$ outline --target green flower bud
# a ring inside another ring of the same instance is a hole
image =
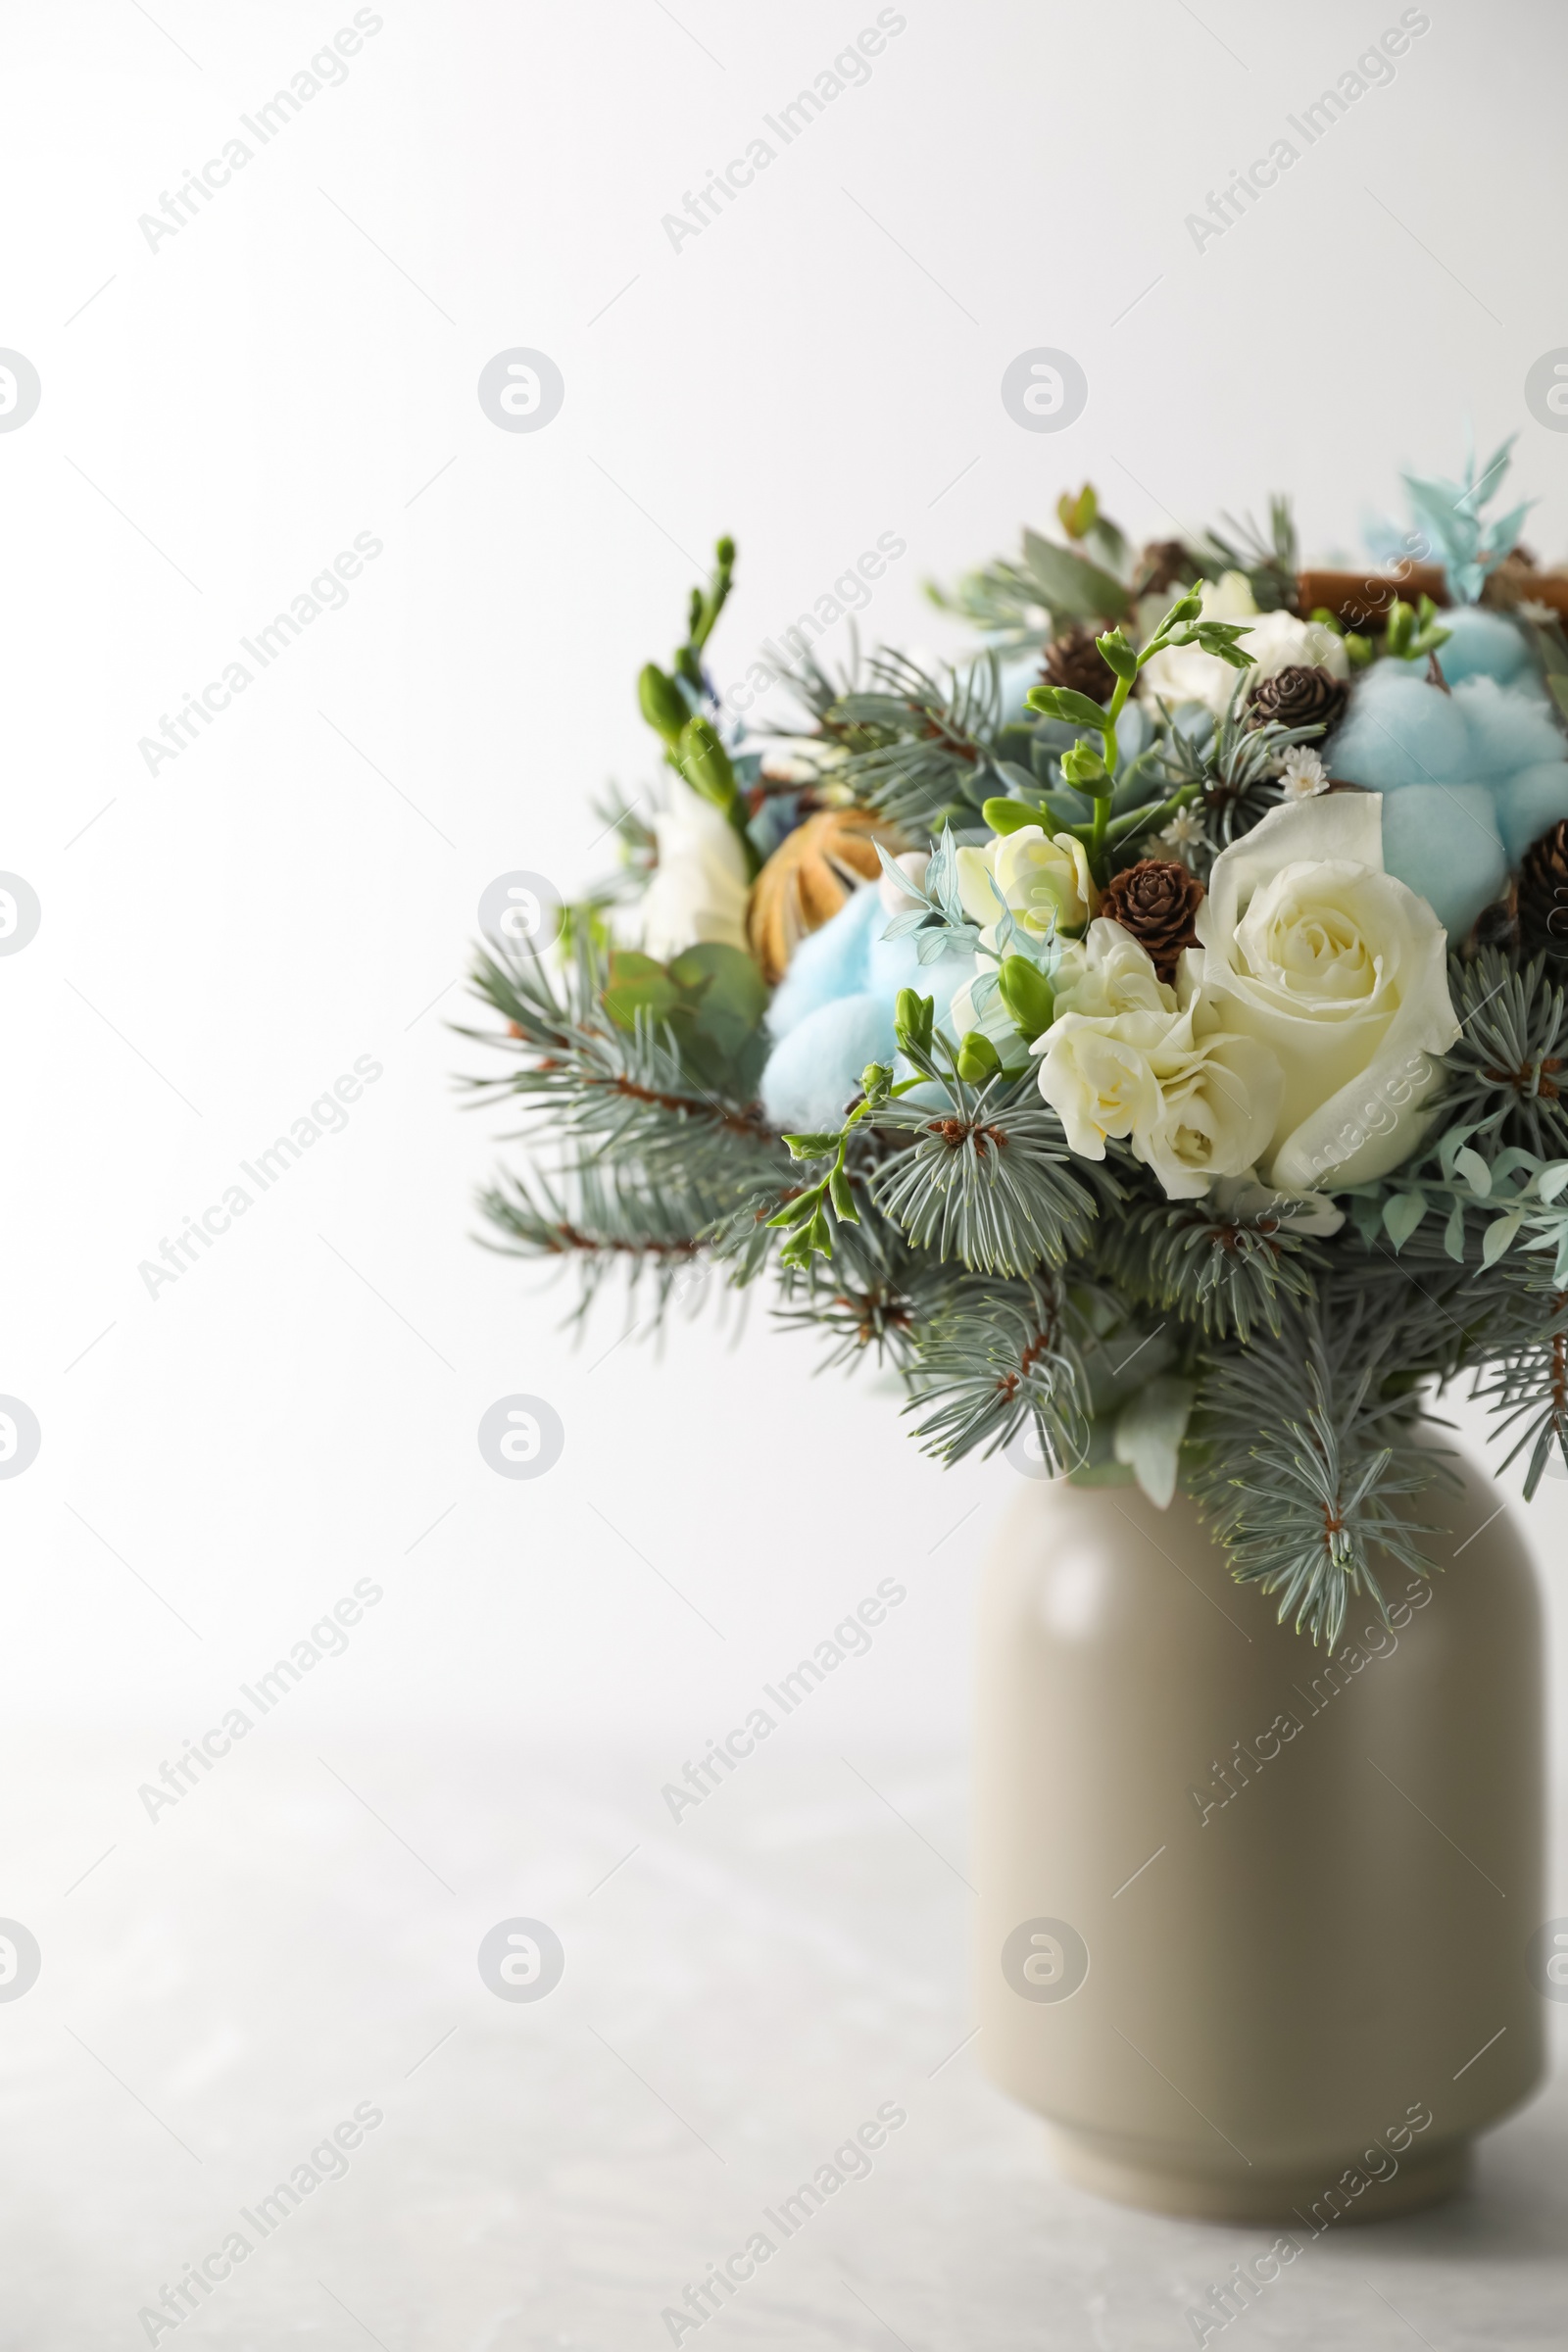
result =
[[[682,728],[675,762],[688,783],[712,805],[727,812],[736,799],[736,781],[728,754],[711,724],[703,717],[692,717]]]
[[[999,1073],[1002,1066],[997,1049],[983,1033],[971,1030],[960,1041],[956,1066],[958,1077],[966,1084],[982,1086]]]
[[[1102,754],[1086,743],[1078,743],[1065,753],[1061,764],[1064,781],[1095,799],[1108,798],[1112,787]]]
[[[1008,1016],[1023,1037],[1031,1043],[1049,1027],[1054,1013],[1054,993],[1051,983],[1037,965],[1021,955],[1011,955],[1003,959],[999,974],[999,991]]]
[[[643,667],[638,680],[639,707],[645,719],[671,747],[677,742],[690,717],[689,708],[674,681],[655,663],[649,662]]]
[[[905,988],[899,992],[896,1002],[895,1018],[896,1033],[902,1046],[907,1041],[922,1053],[929,1054],[934,1033],[934,999],[920,996],[912,989]]]

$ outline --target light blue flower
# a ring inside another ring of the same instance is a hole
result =
[[[1348,712],[1324,752],[1331,775],[1383,793],[1386,868],[1430,902],[1453,939],[1465,935],[1483,908],[1498,896],[1529,846],[1568,811],[1568,746],[1532,673],[1523,671],[1524,644],[1515,625],[1490,612],[1464,609],[1451,614],[1454,636],[1438,654],[1451,693],[1429,681],[1412,665],[1390,660],[1377,662],[1355,689]]]

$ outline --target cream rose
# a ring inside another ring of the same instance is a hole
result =
[[[1407,1158],[1425,1129],[1419,1106],[1440,1083],[1439,1059],[1459,1034],[1446,984],[1446,935],[1430,906],[1383,868],[1381,796],[1351,792],[1327,795],[1277,808],[1216,859],[1195,925],[1201,945],[1185,956],[1179,981],[1200,1037],[1207,1030],[1247,1036],[1270,1049],[1284,1074],[1283,1094],[1259,1167],[1265,1181],[1286,1192],[1372,1181]]]
[[[1119,924],[1098,919],[1083,946],[1066,949],[1058,977],[1055,1018],[1034,1049],[1040,1059],[1039,1091],[1060,1116],[1069,1149],[1080,1156],[1102,1160],[1109,1138],[1127,1140],[1171,1199],[1201,1197],[1215,1179],[1250,1170],[1272,1131],[1283,1082],[1270,1052],[1250,1039],[1215,1031],[1200,1039],[1195,1035],[1193,1006],[1181,1007],[1175,991],[1159,982],[1148,954]]]
[[[958,890],[966,915],[981,927],[985,943],[992,946],[1004,906],[1031,940],[1039,941],[1051,934],[1082,931],[1100,903],[1083,844],[1067,832],[1049,837],[1037,824],[993,839],[983,848],[960,848],[956,854]]]

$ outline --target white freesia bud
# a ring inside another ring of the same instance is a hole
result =
[[[1439,1059],[1459,1034],[1446,984],[1446,938],[1432,906],[1383,868],[1381,796],[1350,792],[1328,794],[1277,808],[1216,859],[1196,925],[1201,948],[1184,956],[1180,983],[1201,1035],[1206,1028],[1243,1034],[1269,1048],[1284,1073],[1283,1097],[1259,1168],[1266,1182],[1287,1191],[1372,1181],[1407,1158],[1427,1124],[1419,1107],[1440,1084]]]

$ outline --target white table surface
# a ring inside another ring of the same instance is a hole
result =
[[[385,2121],[182,2327],[157,2337],[262,2351],[298,2340],[399,2352],[634,2351],[671,2341],[660,2316],[886,2101],[907,2112],[867,2177],[845,2186],[700,2332],[702,2343],[954,2352],[1155,2352],[1195,2341],[1186,2312],[1274,2234],[1166,2221],[1098,2202],[1054,2179],[1038,2123],[987,2084],[966,2038],[965,1769],[960,1755],[765,1751],[678,1828],[661,1820],[657,1787],[680,1763],[662,1752],[551,1754],[412,1738],[397,1749],[341,1736],[323,1763],[315,1740],[255,1738],[155,1825],[132,1827],[124,1796],[161,1762],[145,1743],[31,1739],[6,1805],[16,1905],[44,1949],[38,1984],[0,2013],[7,2144],[3,2347],[76,2352],[148,2341],[136,2316],[364,2100]],[[1568,2329],[1568,2083],[1562,2079],[1484,2143],[1474,2193],[1425,2217],[1325,2236],[1215,2343],[1454,2352],[1560,2346]],[[480,1983],[474,1953],[486,1928],[519,1914],[554,1924],[567,1951],[561,1986],[538,2004],[503,2003]],[[91,1864],[111,1795],[122,1836],[69,1895],[62,1857]]]

